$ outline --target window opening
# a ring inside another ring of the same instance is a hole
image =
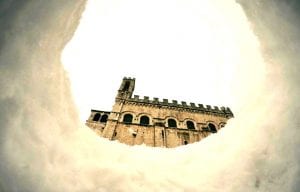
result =
[[[210,123],[209,122],[208,126],[211,132],[216,133],[217,131],[217,130],[214,124]]]
[[[191,121],[187,121],[187,128],[190,129],[195,129],[194,123]]]
[[[143,125],[149,125],[149,117],[147,116],[142,116],[140,119],[140,124]]]
[[[173,119],[168,119],[168,127],[171,127],[176,128],[177,126],[177,124],[175,120]]]
[[[101,115],[99,114],[101,113],[96,113],[93,118],[93,121],[99,121]]]
[[[104,114],[103,116],[102,114],[102,118],[101,116],[100,122],[107,122],[108,116],[109,115]]]
[[[132,123],[133,116],[130,114],[126,114],[125,116],[124,114],[123,122],[126,123]]]
[[[129,80],[128,82],[127,80],[122,90],[123,91],[128,91],[130,84]]]

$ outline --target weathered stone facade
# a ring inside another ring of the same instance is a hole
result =
[[[175,147],[199,141],[212,133],[216,133],[220,129],[225,126],[227,120],[233,117],[233,114],[229,108],[222,107],[220,108],[207,105],[198,104],[197,107],[193,102],[189,105],[185,102],[178,103],[175,99],[170,102],[166,99],[159,101],[158,97],[150,101],[149,97],[140,98],[136,95],[132,96],[134,90],[135,82],[135,78],[124,78],[116,96],[115,103],[111,112],[92,110],[89,118],[86,122],[86,125],[94,130],[98,134],[103,137],[113,140],[117,140],[128,145],[138,145],[143,144],[154,147]]]

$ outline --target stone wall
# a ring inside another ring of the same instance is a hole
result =
[[[199,113],[199,111],[193,111],[175,107],[165,106],[146,105],[141,103],[127,102],[116,102],[111,113],[107,112],[93,110],[87,124],[90,128],[94,129],[99,135],[113,140],[117,140],[128,145],[139,145],[144,144],[148,146],[163,147],[174,147],[199,141],[213,132],[208,127],[209,122],[210,123],[216,126],[217,131],[225,125],[228,119],[226,116],[218,115],[211,113]],[[110,114],[107,122],[94,121],[93,119],[97,113],[104,114]],[[148,125],[141,125],[140,120],[141,116],[148,116],[150,121]],[[168,119],[172,118],[176,121],[177,125],[176,129],[168,126]],[[124,123],[124,115],[131,114],[133,118],[131,123]],[[195,124],[195,129],[187,129],[187,121],[191,121]]]

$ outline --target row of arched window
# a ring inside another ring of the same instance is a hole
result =
[[[139,124],[142,125],[149,125],[150,123],[150,118],[148,116],[144,115],[140,117]],[[130,124],[133,122],[133,115],[131,114],[125,114],[123,117],[123,123]],[[171,128],[177,128],[177,121],[175,119],[171,118],[170,117],[167,121],[167,126]],[[187,120],[186,123],[187,128],[193,130],[197,129],[195,128],[195,123],[193,121]],[[213,132],[217,132],[216,126],[214,124],[210,123],[208,125],[208,129]]]
[[[140,117],[140,125],[149,125],[150,123],[150,118],[148,116],[144,115]],[[126,123],[132,123],[133,119],[133,116],[130,114],[125,114],[123,118],[123,122]]]
[[[93,118],[93,121],[98,121],[101,120],[99,121],[104,123],[107,122],[108,116],[109,115],[105,114],[101,115],[100,113],[96,113]]]
[[[108,116],[109,115],[105,114],[96,113],[93,118],[93,121],[99,121],[103,123],[107,122]],[[140,117],[139,124],[145,126],[150,125],[150,119],[147,115],[143,115]],[[128,113],[123,116],[123,123],[130,124],[133,122],[133,115]],[[167,121],[167,126],[171,128],[177,128],[177,122],[176,120],[172,118],[168,118]],[[216,126],[212,123],[208,123],[208,127],[204,128],[205,130],[213,132],[217,132],[217,130]],[[186,123],[187,128],[193,130],[195,130],[195,124],[193,121],[189,120],[187,120]]]
[[[168,127],[177,128],[177,123],[175,119],[169,118],[167,121],[167,123]],[[188,129],[195,129],[195,125],[193,121],[188,120],[187,122],[186,120],[186,124]]]

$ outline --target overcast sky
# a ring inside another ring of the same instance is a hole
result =
[[[233,107],[237,111],[234,87],[235,81],[239,81],[241,76],[250,75],[260,81],[263,72],[263,64],[260,57],[258,41],[251,32],[241,8],[238,4],[216,1],[139,1],[135,0],[125,1],[103,1],[89,0],[79,26],[73,38],[66,47],[62,56],[62,61],[70,77],[75,100],[81,112],[81,120],[87,120],[90,108],[110,111],[123,76],[136,77],[136,95],[164,98],[210,105]],[[253,58],[251,68],[246,68],[249,57]]]

